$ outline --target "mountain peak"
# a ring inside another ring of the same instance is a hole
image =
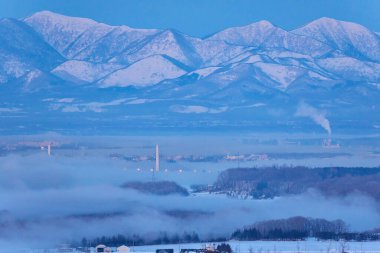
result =
[[[164,38],[164,37],[171,40],[175,40],[192,39],[196,39],[175,29],[166,29],[161,31],[158,34],[158,36]]]
[[[35,13],[28,17],[27,18],[35,16],[63,16],[63,15],[58,13],[47,10],[44,10],[36,12]]]
[[[34,14],[24,19],[25,24],[26,23],[36,31],[43,36],[45,40],[57,50],[63,54],[68,45],[72,43],[82,34],[86,31],[91,30],[98,28],[102,28],[111,29],[108,25],[102,24],[95,21],[87,18],[83,18],[73,17],[63,15],[49,11],[42,11]]]
[[[36,29],[47,29],[52,30],[54,29],[58,31],[69,31],[73,33],[79,34],[90,28],[97,26],[97,25],[108,26],[104,24],[99,23],[91,19],[85,18],[67,16],[49,11],[42,11],[34,14],[24,19],[26,23]]]
[[[335,24],[341,22],[341,21],[328,17],[322,17],[320,18],[319,18],[311,22],[311,23],[320,24]]]
[[[275,26],[272,23],[266,20],[259,20],[261,21],[254,22],[246,26],[256,26],[263,27],[272,28]]]
[[[331,18],[326,17],[322,17],[311,22],[300,28],[295,30],[296,31],[302,31],[311,29],[315,29],[334,32],[343,31],[348,34],[349,33],[353,33],[365,31],[368,31],[368,29],[361,25],[356,23],[345,21],[343,21]]]
[[[6,25],[15,24],[22,23],[19,20],[11,18],[1,18],[0,21],[0,25]]]
[[[172,37],[172,36],[174,37],[180,34],[181,34],[181,33],[173,29],[164,29],[166,30],[162,30],[160,34],[163,36],[168,36]]]
[[[246,25],[227,28],[215,34],[219,34],[224,32],[233,31],[241,31],[239,32],[248,31],[254,29],[272,29],[276,27],[270,22],[266,20],[259,20],[261,21],[254,22]]]
[[[64,15],[46,10],[42,10],[44,11],[37,12],[28,17],[23,20],[27,22],[32,22],[41,21],[48,22],[46,21],[57,23],[70,23],[70,26],[71,25],[75,24],[73,23],[82,24],[82,26],[87,26],[99,24],[97,22],[91,19],[78,17],[73,17]]]
[[[207,38],[207,39],[212,40],[221,40],[231,44],[237,45],[256,46],[260,45],[265,39],[269,35],[277,28],[272,24],[269,21],[264,20],[256,22],[244,26],[228,28],[217,33]]]
[[[110,74],[100,81],[100,85],[103,87],[118,86],[147,86],[155,84],[160,82],[166,79],[173,79],[186,74],[186,71],[181,68],[171,61],[167,56],[161,55],[153,55],[145,58],[136,62],[129,66],[123,69],[118,70]]]
[[[380,62],[380,42],[377,35],[362,25],[350,22],[337,20],[330,18],[320,18],[300,28],[293,31],[293,33],[306,36],[311,37],[341,51],[348,56],[360,59],[375,61]]]

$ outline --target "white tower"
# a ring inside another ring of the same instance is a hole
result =
[[[159,147],[157,143],[156,145],[156,158],[155,156],[156,162],[156,172],[159,172],[160,167],[159,154]]]
[[[51,145],[49,142],[48,147],[48,156],[51,156]]]

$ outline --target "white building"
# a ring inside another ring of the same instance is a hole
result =
[[[117,252],[130,252],[130,251],[129,247],[128,247],[124,245],[121,246],[117,248]]]

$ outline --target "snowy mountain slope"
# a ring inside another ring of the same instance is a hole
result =
[[[341,79],[346,80],[368,82],[380,82],[380,64],[372,62],[360,61],[354,58],[348,57],[343,57],[339,58],[330,58],[322,59],[318,60],[319,66],[332,73],[333,73]]]
[[[160,31],[153,29],[134,29],[127,26],[111,26],[97,22],[91,19],[70,17],[47,11],[41,11],[23,20],[44,37],[43,38],[63,55],[70,59],[87,60],[95,62],[104,62],[109,60],[116,55],[120,54],[135,42],[140,41]]]
[[[334,128],[358,127],[372,131],[373,127],[380,125],[378,114],[380,94],[380,63],[378,59],[378,35],[359,25],[333,20],[321,19],[293,31],[286,31],[266,21],[259,22],[243,27],[228,28],[207,38],[192,37],[175,30],[137,29],[126,26],[111,26],[87,19],[69,17],[49,12],[39,12],[23,20],[2,19],[0,23],[0,91],[6,95],[1,102],[1,107],[18,108],[25,113],[25,118],[7,118],[7,126],[13,129],[39,129],[42,125],[60,129],[65,125],[75,128],[87,127],[95,131],[128,126],[132,129],[143,127],[167,126],[174,127],[242,127],[283,131],[301,129],[300,122],[310,127],[312,120],[295,118],[295,113],[301,101],[325,110]],[[75,101],[64,104],[56,101]]]
[[[53,75],[48,72],[44,72],[37,69],[29,72],[25,74],[19,78],[15,80],[13,84],[16,89],[14,90],[17,90],[21,92],[34,93],[40,91],[40,90],[45,91],[54,90],[54,87],[61,87],[67,85],[64,80],[60,79],[60,78]]]
[[[95,62],[106,62],[110,60],[115,57],[122,55],[128,48],[140,43],[145,39],[159,32],[159,30],[153,29],[135,29],[125,26],[121,26],[119,27],[115,27],[107,33],[101,36],[95,40],[90,40],[90,42],[86,42],[87,40],[86,36],[93,36],[93,31],[86,32],[79,38],[75,44],[84,44],[88,46],[84,47],[81,47],[81,50],[77,50],[69,55],[76,59],[85,60]]]
[[[242,88],[248,90],[254,90],[260,94],[269,93],[273,90],[282,90],[292,81],[302,74],[305,70],[294,67],[289,67],[268,63],[258,62],[256,63],[247,63],[235,64],[225,67],[209,67],[191,72],[187,75],[171,81],[169,80],[160,84],[160,88],[164,90],[166,85],[168,92],[163,96],[173,97],[190,98],[192,99],[213,96],[213,94],[218,93],[222,90],[230,90],[232,97],[227,100],[240,100],[233,97],[235,87],[239,94],[243,96],[240,92]],[[164,93],[160,91],[160,96]],[[296,73],[297,69],[300,73]],[[290,69],[294,70],[291,73]]]
[[[153,85],[162,81],[166,79],[171,79],[176,78],[186,73],[186,71],[174,64],[171,60],[164,56],[160,55],[155,55],[143,59],[133,64],[126,68],[118,70],[110,74],[103,79],[98,82],[103,87],[118,86],[122,86],[122,87],[134,85],[135,86],[142,86]]]
[[[255,63],[255,66],[262,72],[270,78],[276,82],[280,84],[279,87],[281,89],[285,89],[301,75],[303,75],[306,71],[303,69],[298,67],[292,66],[286,66],[275,64],[266,63],[262,63],[258,62],[259,63]]]
[[[286,31],[273,25],[267,21],[260,21],[246,26],[229,28],[215,34],[207,38],[207,40],[221,40],[233,45],[250,46],[256,48],[268,48],[266,49],[280,48],[285,49],[299,53],[308,54],[314,56],[320,56],[328,53],[332,49],[325,44],[310,37],[297,35]]]
[[[270,50],[272,51],[257,52],[260,53],[261,58],[266,57],[266,62],[270,62],[286,66],[292,66],[302,68],[309,72],[310,77],[316,77],[321,80],[327,79],[336,78],[335,74],[323,68],[318,64],[318,58],[313,58],[307,55],[296,53],[290,51],[282,50]]]
[[[277,28],[267,21],[261,21],[259,22],[253,23],[245,26],[228,28],[212,35],[206,38],[208,40],[221,40],[233,45],[239,45],[246,46],[259,47]]]
[[[94,44],[97,45],[99,40],[106,36],[114,30],[117,28],[115,28],[101,24],[99,24],[95,26],[85,30],[74,40],[64,49],[62,53],[68,58],[73,59],[82,59],[76,55],[80,54],[83,50],[85,50],[89,47],[93,46]]]
[[[162,31],[154,29],[136,29],[125,26],[110,26],[96,22],[90,19],[76,18],[69,17],[47,11],[43,11],[35,14],[23,20],[42,35],[45,39],[49,43],[69,59],[85,60],[95,62],[103,62],[110,61],[125,64],[130,64],[149,56],[159,54],[165,54],[173,58],[186,65],[193,67],[199,67],[203,65],[219,64],[242,52],[242,47],[231,46],[224,42],[218,41],[206,41],[196,38],[194,38],[173,30],[168,30]]]
[[[113,29],[105,24],[98,23],[90,19],[73,17],[69,17],[48,11],[42,11],[34,14],[29,17],[25,18],[23,21],[30,26],[35,30],[51,45],[59,52],[64,55],[65,50],[67,50],[74,42],[77,39],[86,31],[91,30],[92,32],[105,29]]]
[[[147,38],[140,43],[133,46],[126,50],[121,54],[117,56],[110,60],[110,62],[122,63],[126,64],[135,62],[147,57],[154,55],[166,55],[172,58],[189,67],[194,68],[201,65],[202,61],[199,55],[195,51],[191,41],[193,38],[173,30],[164,30],[152,36]]]
[[[115,71],[124,67],[124,66],[116,64],[104,63],[94,63],[83,61],[74,60],[70,60],[63,63],[54,69],[53,68],[52,73],[61,78],[67,80],[75,82],[84,82],[91,83],[96,81]]]
[[[293,67],[297,67],[302,68],[325,76],[328,77],[332,74],[322,68],[316,63],[316,59],[310,56],[286,50],[280,49],[273,49],[271,50],[255,50],[247,51],[230,60],[229,62],[225,63],[226,66],[230,64],[234,66],[241,63],[254,63],[261,62],[270,63],[287,66]]]
[[[244,57],[238,57],[240,60],[234,61],[230,64],[223,67],[210,67],[193,71],[188,74],[188,80],[192,75],[195,79],[191,81],[195,82],[202,79],[215,83],[219,88],[241,81],[260,83],[265,87],[276,88],[282,90],[286,89],[289,85],[302,78],[302,80],[308,79],[308,83],[313,82],[319,82],[322,80],[326,81],[331,79],[331,74],[325,69],[320,67],[314,60],[302,55],[297,58],[291,58],[288,56],[294,54],[285,53],[281,55],[277,53],[274,53],[270,56],[266,55],[262,52],[258,54],[251,52],[248,56],[244,53]],[[181,79],[179,82],[183,82]]]
[[[192,45],[199,58],[201,59],[202,63],[200,67],[207,67],[219,65],[225,65],[229,61],[234,58],[246,52],[251,49],[249,47],[241,46],[233,46],[223,41],[211,40],[203,40],[194,38],[190,41]]]
[[[19,77],[32,70],[40,69],[44,71],[48,71],[59,64],[65,59],[48,44],[34,31],[28,26],[18,20],[10,19],[0,19],[0,83],[4,83],[13,79]]]
[[[325,44],[306,36],[301,36],[291,33],[279,28],[277,28],[267,39],[262,45],[262,47],[270,49],[275,48],[284,48],[290,51],[298,53],[310,55],[314,57],[321,57],[327,54],[331,53],[332,49]]]
[[[198,69],[194,71],[188,73],[187,75],[190,76],[195,76],[199,79],[204,78],[210,75],[222,67],[205,67],[207,68]]]
[[[189,104],[202,104],[207,103],[207,107],[213,103],[218,103],[217,107],[230,106],[238,106],[244,104],[261,103],[269,98],[273,103],[277,96],[281,96],[285,93],[275,87],[279,84],[260,72],[253,64],[240,64],[231,68],[227,67],[219,68],[211,67],[194,71],[177,79],[164,81],[155,86],[147,87],[144,91],[144,95],[149,97],[170,98],[176,98],[185,101]],[[263,82],[258,79],[256,75],[262,75]]]
[[[341,50],[345,55],[361,59],[380,62],[380,39],[377,34],[358,24],[336,20],[329,18],[321,18],[310,23],[305,26],[291,32],[298,34],[314,38],[335,48]]]
[[[280,88],[288,85],[279,75],[278,69],[283,68],[286,72],[292,68],[306,69],[307,77],[320,79],[343,78],[347,80],[357,80],[357,70],[353,65],[347,66],[347,74],[354,68],[352,77],[348,74],[342,76],[342,70],[338,70],[331,67],[323,67],[316,63],[320,60],[338,58],[337,62],[348,55],[354,54],[359,61],[365,53],[372,59],[376,58],[377,35],[358,25],[329,19],[321,19],[299,29],[289,32],[273,25],[267,21],[262,21],[241,27],[228,28],[205,39],[194,38],[173,30],[135,29],[124,26],[116,27],[98,23],[92,20],[80,18],[73,18],[49,12],[39,12],[25,19],[25,22],[39,32],[43,38],[68,58],[88,62],[86,69],[79,78],[79,72],[71,76],[73,81],[94,82],[108,74],[104,66],[120,66],[125,68],[134,63],[155,55],[166,55],[185,71],[193,71],[204,68],[229,66],[229,64],[252,63],[259,61],[273,64],[273,70],[266,69],[265,73],[271,72],[271,79],[281,83]],[[375,52],[370,52],[363,45],[368,38],[370,46],[374,46]],[[113,65],[92,65],[93,62],[100,63],[112,63]],[[355,49],[351,50],[354,46],[359,48],[360,54],[355,53]],[[327,38],[326,34],[336,35],[332,38]],[[227,80],[230,76],[225,76],[219,80]],[[70,75],[70,69],[66,74],[66,80]],[[348,41],[353,45],[347,49]],[[377,78],[367,78],[368,82]],[[277,67],[277,65],[283,65],[288,67]],[[70,67],[68,63],[62,67]],[[272,76],[274,72],[278,72],[276,76]],[[20,64],[19,69],[24,68]]]
[[[305,67],[299,64],[298,65],[292,64],[280,64],[276,62],[260,61],[252,61],[252,60],[242,64],[236,65],[230,70],[237,73],[233,75],[243,79],[249,80],[250,78],[254,80],[255,83],[261,83],[265,87],[275,88],[281,90],[285,90],[291,85],[300,79],[311,81],[320,81],[316,78],[323,79],[325,77],[315,72],[311,69]],[[243,72],[240,70],[245,69],[244,65],[250,65],[250,70],[246,70]]]

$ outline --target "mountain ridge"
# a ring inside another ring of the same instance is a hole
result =
[[[318,111],[327,111],[326,115],[334,122],[337,128],[345,129],[349,121],[375,132],[380,123],[375,111],[380,109],[377,102],[380,98],[380,35],[354,23],[326,18],[318,19],[291,31],[284,30],[265,20],[238,27],[227,28],[204,38],[193,37],[173,29],[139,29],[126,26],[113,26],[97,22],[91,19],[70,17],[43,10],[24,19],[0,19],[0,26],[0,59],[0,92],[10,94],[0,106],[18,108],[32,117],[38,115],[28,123],[39,129],[39,121],[49,120],[53,123],[67,119],[67,113],[78,114],[77,124],[87,125],[96,118],[101,121],[100,128],[125,121],[133,128],[134,124],[130,120],[142,118],[141,125],[146,126],[153,124],[157,126],[230,126],[238,124],[247,127],[269,128],[270,122],[277,121],[271,128],[294,130],[299,129],[298,124],[319,126],[314,116],[300,117],[296,115],[299,106],[305,103]],[[11,118],[9,124],[25,129],[25,121]],[[106,114],[101,120],[95,115],[82,118],[79,114]],[[11,112],[4,110],[0,114],[11,117]],[[37,118],[43,112],[48,115],[46,119]]]
[[[189,67],[191,71],[202,68],[224,66],[232,59],[244,53],[259,51],[267,55],[276,50],[288,51],[296,54],[311,55],[311,63],[315,65],[312,61],[320,58],[339,57],[347,56],[366,61],[380,62],[380,40],[377,34],[372,32],[368,35],[369,30],[365,30],[367,36],[377,40],[370,45],[379,45],[379,53],[363,52],[366,48],[359,43],[348,45],[346,39],[341,43],[332,43],[330,39],[324,39],[323,34],[327,27],[339,32],[334,26],[345,27],[357,27],[356,31],[363,32],[364,27],[353,23],[327,18],[320,18],[292,31],[287,31],[265,20],[258,21],[244,26],[227,28],[203,39],[189,36],[180,32],[170,29],[163,30],[149,29],[137,29],[124,26],[111,26],[85,18],[70,17],[48,11],[41,11],[22,20],[39,33],[43,38],[69,61],[74,60],[85,61],[97,63],[107,63],[120,64],[126,67],[146,57],[158,54],[166,55]],[[290,57],[281,58],[282,62],[278,62],[279,65],[290,65],[284,62]],[[345,39],[347,34],[338,34],[336,37]],[[116,31],[122,32],[116,37],[107,37],[114,36]],[[206,56],[211,49],[213,54]],[[66,41],[61,39],[62,36],[67,37]],[[315,35],[317,30],[321,30],[319,34]],[[92,37],[88,37],[86,33],[90,33]],[[347,48],[351,49],[347,54]],[[354,50],[355,45],[359,47]],[[335,74],[330,72],[330,76]]]

